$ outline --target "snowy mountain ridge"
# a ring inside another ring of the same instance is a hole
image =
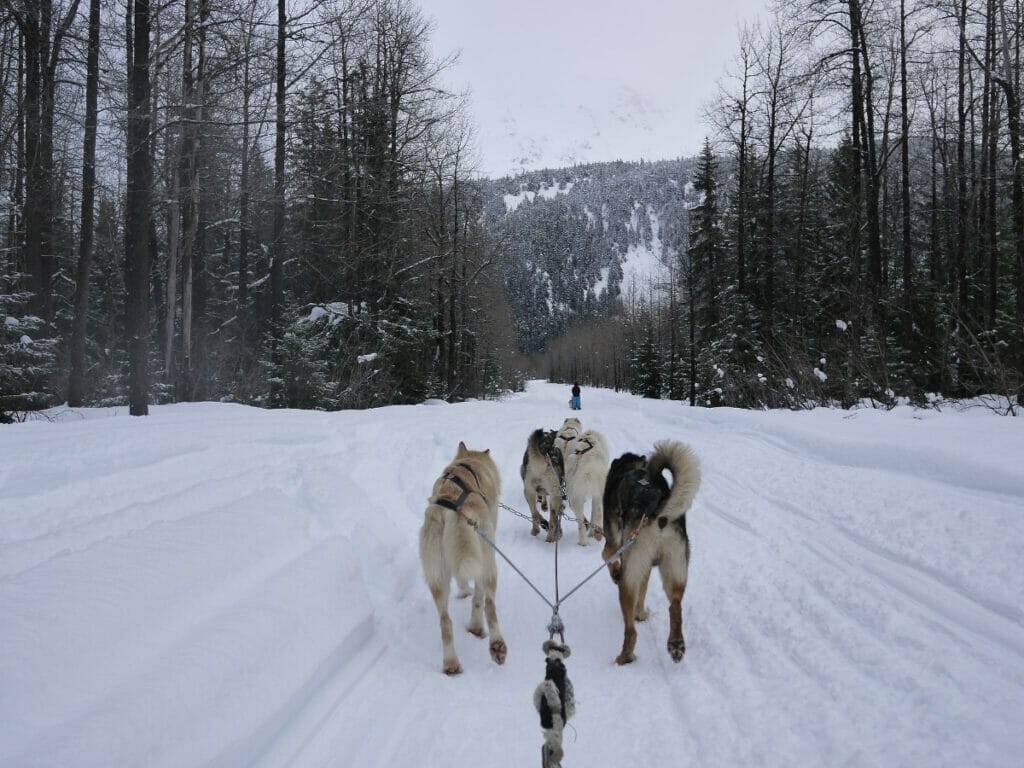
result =
[[[691,159],[651,163],[602,163],[536,172],[485,182],[485,228],[496,243],[521,344],[528,352],[544,348],[546,341],[580,318],[604,315],[619,302],[664,302],[678,248],[686,248],[689,208],[692,204]]]

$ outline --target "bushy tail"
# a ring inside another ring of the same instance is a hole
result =
[[[689,446],[677,441],[664,440],[655,443],[654,450],[649,460],[649,467],[652,474],[659,474],[667,467],[674,478],[666,509],[674,511],[679,510],[684,514],[688,511],[699,488],[701,479],[700,463],[696,454]]]
[[[483,574],[483,554],[479,537],[469,524],[453,511],[432,503],[427,508],[420,534],[420,554],[427,583],[442,583],[453,576],[462,584],[478,580]]]

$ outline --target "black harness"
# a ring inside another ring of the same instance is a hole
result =
[[[577,438],[577,441],[581,443],[585,443],[587,447],[581,450],[574,451],[574,453],[578,455],[583,454],[594,448],[593,442],[588,439],[580,437],[582,438]]]
[[[562,440],[567,443],[573,440],[579,439],[580,434],[578,430],[574,427],[567,427],[574,433],[571,437],[567,432],[560,431],[556,437]]]
[[[473,493],[477,493],[487,502],[486,498],[480,489],[482,487],[478,476],[471,466],[464,463],[459,463],[455,465],[468,471],[473,477],[477,485],[477,489],[470,489],[460,477],[450,472],[445,473],[441,478],[453,482],[460,490],[460,495],[454,501],[442,498],[435,498],[434,503],[442,507],[458,512],[469,496]]]

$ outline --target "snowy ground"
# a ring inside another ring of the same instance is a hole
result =
[[[502,502],[523,509],[518,467],[527,434],[537,426],[557,427],[567,414],[568,389],[534,382],[526,393],[501,402],[427,405],[330,414],[257,410],[215,403],[159,407],[145,420],[110,410],[67,413],[56,423],[38,422],[0,428],[0,766],[526,766],[538,764],[541,736],[531,698],[542,677],[547,607],[501,562],[497,607],[510,652],[504,668],[489,661],[485,642],[459,630],[455,641],[466,672],[456,679],[443,676],[436,612],[421,579],[416,544],[426,494],[460,441],[493,451],[504,478]],[[579,709],[567,733],[565,766],[643,765],[758,766],[1020,766],[1024,756],[1024,421],[984,412],[748,412],[695,409],[603,391],[584,391],[583,425],[604,431],[615,455],[669,436],[692,443],[703,459],[705,480],[689,519],[694,553],[683,610],[688,653],[678,666],[666,655],[667,607],[653,581],[633,666],[614,666],[622,629],[613,585],[603,572],[563,607]],[[552,546],[529,536],[528,523],[503,512],[498,542],[532,576],[552,590]],[[563,589],[598,564],[598,547],[580,548],[568,538],[559,546]],[[469,604],[453,607],[457,628],[468,621]]]

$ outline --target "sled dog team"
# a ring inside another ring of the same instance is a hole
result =
[[[611,558],[631,535],[637,539],[619,558],[608,563],[609,574],[617,587],[624,624],[623,645],[615,661],[620,665],[635,661],[636,622],[646,620],[645,598],[652,569],[657,565],[668,601],[670,625],[666,651],[678,663],[686,652],[682,628],[681,604],[686,585],[690,548],[685,518],[700,484],[700,466],[696,454],[685,444],[670,440],[658,441],[649,455],[626,453],[610,462],[606,439],[596,430],[584,430],[579,418],[567,418],[559,430],[537,429],[529,436],[520,471],[534,536],[545,528],[547,543],[561,538],[563,490],[578,521],[578,545],[587,546],[589,536],[599,541],[604,537],[603,559]],[[497,571],[494,549],[475,530],[495,542],[501,476],[489,450],[471,450],[461,441],[455,456],[434,483],[420,533],[420,554],[424,575],[439,614],[445,674],[454,675],[462,671],[455,647],[448,605],[452,578],[458,583],[461,596],[473,595],[468,631],[480,638],[490,634],[489,652],[494,663],[503,664],[507,654],[495,607]],[[590,500],[590,519],[585,518],[584,507]],[[666,468],[672,476],[670,484],[663,474]]]

